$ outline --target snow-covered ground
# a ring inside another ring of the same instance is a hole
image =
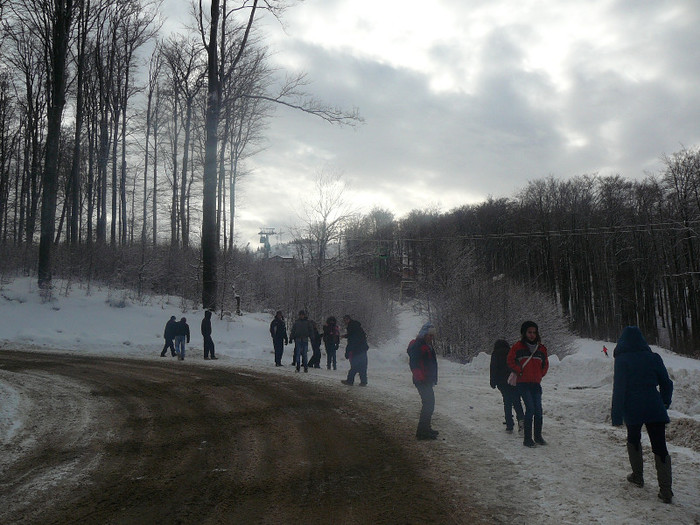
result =
[[[534,519],[541,523],[700,523],[700,363],[657,347],[675,384],[668,431],[674,472],[674,504],[665,506],[656,497],[657,488],[649,443],[644,433],[646,487],[639,489],[624,481],[628,471],[624,429],[611,427],[609,414],[612,385],[613,359],[602,352],[604,344],[613,355],[614,341],[575,340],[575,352],[560,361],[552,356],[550,372],[543,381],[544,433],[548,447],[523,448],[520,436],[505,434],[500,393],[489,386],[489,348],[467,365],[440,360],[440,381],[437,387],[434,426],[445,440],[424,443],[443,458],[465,459],[472,468],[446,474],[476,481],[481,490],[471,498],[495,505],[502,499],[523,509],[513,520]],[[24,278],[0,284],[0,349],[9,347],[99,356],[170,360],[173,366],[185,367],[194,362],[207,366],[265,369],[273,374],[295,374],[292,367],[275,368],[268,329],[271,315],[251,312],[231,319],[213,319],[213,336],[220,361],[203,362],[199,329],[203,311],[181,311],[185,303],[178,298],[157,298],[144,305],[131,301],[129,293],[57,282],[52,301],[43,302],[34,280]],[[416,420],[420,403],[409,373],[405,348],[425,320],[408,310],[402,312],[397,338],[377,347],[370,342],[369,389],[349,388],[349,395],[364,396],[385,404],[391,411],[404,412],[409,420]],[[185,362],[159,357],[164,324],[171,315],[187,317],[193,335]],[[0,443],[7,444],[16,429],[27,423],[20,395],[2,378],[10,372],[0,371]],[[346,388],[339,383],[348,367],[340,349],[339,371],[317,370],[297,375],[298,379]],[[544,342],[546,346],[546,326],[540,326]],[[291,361],[289,350],[285,352],[284,363]],[[5,446],[3,454],[14,453]],[[517,326],[510,338],[517,337]]]

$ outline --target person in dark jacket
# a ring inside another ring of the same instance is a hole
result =
[[[490,363],[490,386],[499,390],[502,395],[505,417],[506,431],[510,433],[514,430],[513,408],[515,411],[518,424],[518,431],[522,432],[523,427],[524,415],[519,393],[517,387],[508,384],[508,378],[511,373],[511,371],[507,364],[507,356],[510,350],[510,346],[507,341],[500,339],[495,342]]]
[[[218,359],[215,355],[215,346],[211,336],[212,332],[211,321],[212,312],[210,310],[206,310],[204,314],[204,318],[201,323],[201,333],[203,337],[204,360],[214,360]]]
[[[672,401],[673,385],[662,359],[658,354],[652,352],[639,328],[635,326],[628,326],[623,330],[613,354],[614,358],[614,375],[611,413],[612,425],[619,426],[625,423],[627,428],[627,449],[632,471],[627,477],[628,481],[641,487],[644,485],[643,472],[643,453],[641,443],[641,427],[645,424],[654,456],[658,482],[660,490],[657,496],[665,503],[671,503],[673,497],[671,460],[666,446],[665,425],[670,422],[667,411]]]
[[[304,372],[308,372],[308,367],[307,356],[309,341],[313,334],[313,327],[308,319],[305,310],[300,310],[298,319],[294,323],[291,330],[290,339],[295,342],[294,357],[294,362],[296,367],[296,371],[300,372],[300,365],[303,365]]]
[[[310,342],[312,350],[312,358],[309,360],[308,365],[311,368],[320,368],[321,354],[321,335],[318,329],[318,327],[315,321],[311,320],[312,328],[312,335],[310,339]]]
[[[175,316],[171,316],[169,320],[165,325],[164,334],[165,343],[161,353],[161,357],[165,357],[167,349],[169,348],[173,357],[177,355],[176,352],[173,341],[175,336],[177,322]]]
[[[270,328],[269,329],[273,342],[275,361],[275,366],[282,366],[282,358],[285,344],[286,346],[289,342],[285,323],[282,311],[277,311],[274,318],[270,324]]]
[[[180,321],[176,323],[175,334],[175,348],[178,355],[179,360],[184,360],[185,356],[185,343],[189,344],[190,340],[190,330],[185,317],[182,317]]]
[[[537,444],[542,445],[547,444],[542,435],[543,420],[541,379],[547,374],[549,366],[547,348],[541,343],[537,324],[532,321],[525,321],[521,326],[521,340],[515,343],[508,353],[507,360],[508,367],[517,374],[517,388],[525,407],[524,430],[524,439],[523,444],[528,447],[533,447]],[[534,423],[534,441],[533,438],[533,421]]]
[[[355,376],[359,373],[360,381],[360,386],[367,386],[367,374],[368,362],[367,355],[368,347],[366,335],[359,321],[352,319],[350,315],[345,315],[343,319],[346,326],[346,332],[342,337],[347,339],[347,344],[345,354],[346,359],[350,361],[350,369],[346,380],[341,380],[342,384],[353,385]]]
[[[336,318],[332,316],[327,318],[326,322],[323,326],[323,340],[327,356],[327,369],[330,370],[332,365],[333,370],[337,370],[337,362],[336,355],[340,340],[340,334]]]
[[[416,338],[410,342],[407,350],[413,382],[419,393],[422,404],[416,435],[417,440],[432,440],[437,439],[438,431],[431,429],[431,421],[435,405],[434,387],[438,382],[438,366],[435,352],[432,345],[436,331],[434,325],[428,321],[420,330]]]

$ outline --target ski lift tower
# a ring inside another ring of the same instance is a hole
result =
[[[262,227],[259,233],[260,239],[260,243],[264,245],[263,251],[264,253],[264,257],[266,260],[269,256],[271,248],[269,241],[269,237],[272,235],[275,235],[275,228],[269,228]]]

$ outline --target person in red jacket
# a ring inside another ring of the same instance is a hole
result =
[[[508,354],[507,361],[508,367],[517,374],[517,387],[525,406],[524,445],[528,447],[533,447],[537,444],[546,446],[546,442],[542,436],[543,421],[541,380],[546,375],[549,366],[547,348],[541,343],[537,324],[532,321],[525,321],[521,326],[521,339],[512,346]],[[534,441],[533,438],[533,421],[534,423]]]
[[[435,399],[433,388],[438,383],[438,366],[435,352],[432,345],[436,331],[434,325],[428,322],[421,328],[417,337],[409,345],[407,351],[409,358],[409,365],[412,372],[413,382],[420,395],[422,404],[416,436],[417,440],[432,440],[437,439],[438,431],[431,429],[431,421],[435,405]]]

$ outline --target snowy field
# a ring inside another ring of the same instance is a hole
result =
[[[425,442],[428,455],[467,460],[473,468],[447,472],[446,477],[462,476],[478,483],[479,492],[473,494],[473,500],[522,502],[521,510],[512,521],[550,523],[677,523],[700,524],[700,362],[653,347],[663,358],[675,386],[668,433],[673,464],[674,504],[664,505],[655,497],[658,490],[648,440],[644,433],[646,486],[640,490],[624,480],[629,468],[625,448],[625,429],[610,426],[613,359],[602,354],[604,344],[612,354],[615,342],[577,339],[574,353],[562,360],[552,357],[550,371],[543,381],[544,434],[549,446],[526,449],[520,436],[504,432],[501,396],[489,387],[489,348],[465,366],[440,359],[440,381],[436,389],[436,410],[433,426],[441,431],[439,442]],[[272,315],[252,312],[232,319],[212,319],[213,336],[219,361],[202,360],[202,338],[198,333],[203,311],[182,310],[185,303],[179,298],[158,298],[145,305],[134,303],[127,293],[57,282],[52,301],[43,302],[34,279],[21,279],[0,284],[0,347],[88,355],[171,361],[173,366],[186,367],[193,362],[205,366],[263,369],[273,374],[296,374],[291,366],[275,368],[268,328]],[[298,379],[346,388],[349,395],[380,401],[393,411],[404,412],[407,419],[416,421],[420,403],[408,369],[405,348],[425,320],[409,310],[402,313],[397,338],[378,347],[370,339],[369,389],[349,388],[338,383],[349,368],[341,347],[337,372],[322,369],[297,375]],[[0,371],[0,443],[7,444],[17,429],[29,424],[21,397],[3,378],[10,372]],[[171,315],[187,317],[193,337],[184,362],[160,357],[164,324]],[[540,326],[543,342],[547,346],[547,326]],[[291,362],[290,346],[286,349],[283,363]],[[518,335],[515,326],[510,343]],[[4,446],[3,454],[15,453]]]

